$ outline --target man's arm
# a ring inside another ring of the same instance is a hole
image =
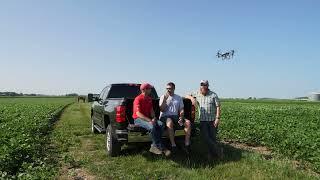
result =
[[[152,119],[150,120],[154,120],[155,118],[155,113],[153,107],[151,110],[151,117]]]
[[[190,99],[192,103],[192,105],[194,105],[195,107],[196,103],[196,99],[192,96],[190,95],[186,95],[185,98]]]
[[[136,113],[139,118],[148,122],[151,122],[153,120],[149,118],[143,114],[138,111],[137,113]]]
[[[183,120],[184,116],[184,110],[183,109],[179,111],[181,112],[179,114],[181,119],[182,118]]]
[[[220,101],[217,95],[216,95],[215,99],[213,100],[215,100],[216,108],[216,115],[214,123],[215,128],[216,126],[217,128],[220,122],[221,108]]]
[[[167,106],[166,102],[168,97],[167,94],[164,95],[160,97],[160,103],[159,101],[160,105],[160,111],[162,112],[166,111]]]
[[[214,127],[218,127],[218,126],[220,122],[220,118],[221,110],[220,106],[217,106],[216,111],[216,115],[214,123]]]
[[[216,109],[216,119],[220,119],[221,109],[221,107],[219,105]]]
[[[180,97],[179,108],[180,108],[179,111],[180,118],[184,119],[184,105],[182,97]]]

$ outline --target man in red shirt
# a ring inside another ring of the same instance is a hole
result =
[[[161,155],[163,153],[167,156],[168,156],[172,153],[168,150],[163,147],[161,140],[163,129],[163,123],[160,121],[155,117],[155,113],[153,108],[152,99],[150,96],[152,87],[149,83],[145,83],[140,86],[140,89],[142,93],[135,98],[133,106],[133,117],[135,125],[139,126],[146,129],[151,133],[152,143],[151,147],[149,151],[155,154]]]

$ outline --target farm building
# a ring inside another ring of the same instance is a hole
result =
[[[312,101],[320,101],[320,92],[313,92],[315,93],[311,93],[310,97],[309,95],[309,100]]]

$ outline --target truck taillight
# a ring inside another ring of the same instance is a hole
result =
[[[192,105],[191,112],[191,119],[194,120],[195,120],[195,107],[196,106]]]
[[[117,106],[116,109],[116,122],[121,123],[125,122],[126,120],[126,110],[125,106]]]

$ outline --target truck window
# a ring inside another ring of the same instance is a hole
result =
[[[141,93],[139,85],[116,85],[111,87],[108,96],[108,98],[128,98],[132,99],[139,95]],[[158,96],[154,88],[152,88],[151,96],[153,99],[157,99],[158,97]]]
[[[103,99],[103,97],[106,91],[106,88],[104,88],[101,92],[99,96],[100,99]]]
[[[107,86],[105,89],[105,93],[103,94],[102,99],[105,100],[106,99],[110,89],[110,86]]]

